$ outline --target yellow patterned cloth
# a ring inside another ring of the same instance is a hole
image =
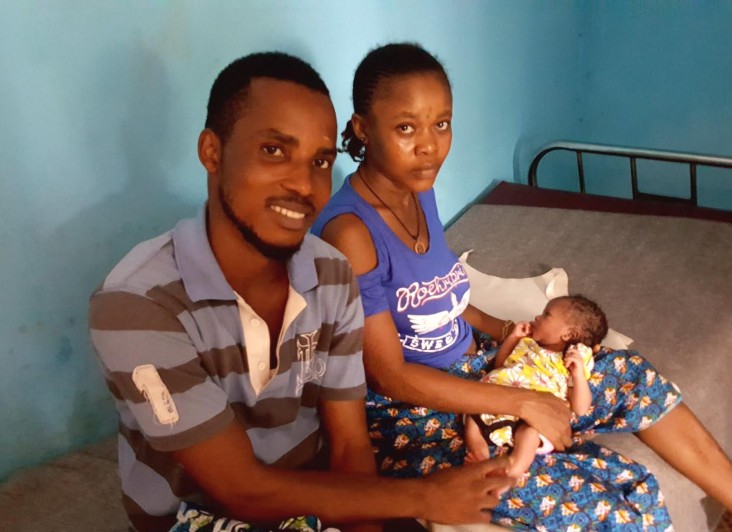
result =
[[[544,349],[529,336],[521,339],[512,352],[507,358],[503,366],[495,369],[483,378],[482,382],[525,388],[538,391],[549,392],[562,399],[566,398],[570,376],[563,360],[563,353]],[[513,441],[513,426],[517,418],[506,415],[481,414],[480,419],[485,423],[490,440],[497,445],[511,445]],[[585,377],[589,379],[593,364],[593,356],[592,349],[582,344],[576,345],[584,363]]]

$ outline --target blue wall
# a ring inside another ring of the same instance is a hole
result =
[[[442,218],[448,220],[496,179],[524,181],[532,151],[549,140],[563,138],[724,153],[731,142],[730,57],[724,47],[729,38],[721,32],[732,17],[731,4],[698,4],[617,2],[609,3],[406,0],[341,0],[218,2],[75,2],[61,7],[52,2],[0,0],[0,120],[0,350],[0,480],[16,469],[41,462],[114,432],[114,410],[86,340],[86,299],[111,268],[134,244],[168,229],[180,217],[193,214],[205,197],[205,175],[194,153],[211,81],[231,59],[253,51],[278,48],[312,61],[330,87],[341,126],[350,117],[350,81],[358,62],[371,47],[395,40],[417,40],[444,60],[453,82],[455,98],[454,145],[437,185]],[[341,156],[333,173],[336,186],[355,166]],[[708,197],[723,198],[732,207],[729,189],[719,182]],[[548,169],[565,168],[565,160],[546,163]]]
[[[195,156],[197,136],[203,123],[208,90],[217,72],[237,56],[264,49],[279,49],[300,55],[314,64],[330,87],[342,126],[350,115],[350,83],[357,63],[370,48],[394,40],[418,40],[444,60],[455,87],[455,145],[438,184],[443,217],[446,221],[495,179],[513,179],[516,139],[573,134],[578,101],[563,96],[575,83],[573,67],[577,60],[573,34],[579,16],[572,4],[532,2],[516,6],[501,2],[385,1],[156,2],[18,2],[2,2],[0,21],[0,115],[4,127],[0,131],[0,368],[0,480],[19,467],[35,464],[112,433],[116,424],[113,408],[88,344],[86,329],[86,299],[111,268],[135,243],[166,230],[180,217],[193,214],[205,197],[205,175]],[[336,165],[336,183],[355,167],[343,156]]]
[[[579,82],[579,140],[609,144],[732,156],[732,54],[730,50],[730,24],[732,20],[732,3],[713,1],[616,0],[612,2],[577,2],[580,24],[577,39],[581,55],[576,77]],[[629,165],[625,160],[588,156],[585,161],[588,191],[631,198]],[[642,191],[689,197],[688,166],[642,162],[638,163],[639,187]],[[698,171],[699,205],[732,210],[732,171],[700,167]],[[576,177],[571,182],[557,178],[561,173],[551,167],[560,161],[574,165],[573,154],[556,152],[546,157],[547,169],[542,162],[541,183],[576,190]],[[569,175],[576,176],[576,169],[570,165]],[[520,178],[525,182],[526,171],[522,171]]]

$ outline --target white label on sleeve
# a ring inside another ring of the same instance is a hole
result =
[[[151,405],[155,418],[160,424],[171,425],[175,424],[179,419],[179,415],[176,406],[168,389],[163,382],[156,368],[150,364],[138,366],[133,370],[132,379],[137,388]]]

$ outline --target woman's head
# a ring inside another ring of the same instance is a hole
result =
[[[581,295],[572,295],[555,298],[548,302],[542,314],[536,317],[532,323],[532,337],[542,346],[562,345],[564,347],[571,344],[582,343],[590,347],[598,345],[607,334],[608,328],[606,316],[602,310],[596,303]]]
[[[398,43],[384,46],[371,51],[361,62],[355,73],[353,87],[354,114],[342,135],[342,145],[355,161],[364,161],[376,170],[407,180],[434,177],[449,151],[451,140],[452,96],[447,74],[438,60],[418,45],[409,43]]]

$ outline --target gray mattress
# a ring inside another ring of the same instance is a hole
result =
[[[685,401],[717,439],[728,454],[732,453],[732,425],[728,418],[732,400],[732,265],[732,224],[692,219],[516,206],[476,205],[469,209],[447,232],[449,246],[459,254],[468,249],[475,249],[468,259],[470,265],[490,275],[516,278],[537,276],[554,267],[565,268],[569,277],[569,291],[582,293],[598,301],[607,313],[611,327],[635,339],[631,347],[644,355],[681,388]],[[658,477],[677,531],[699,531],[713,529],[722,512],[721,504],[705,498],[702,491],[671,468],[632,435],[609,435],[602,438],[603,443],[647,465]]]

